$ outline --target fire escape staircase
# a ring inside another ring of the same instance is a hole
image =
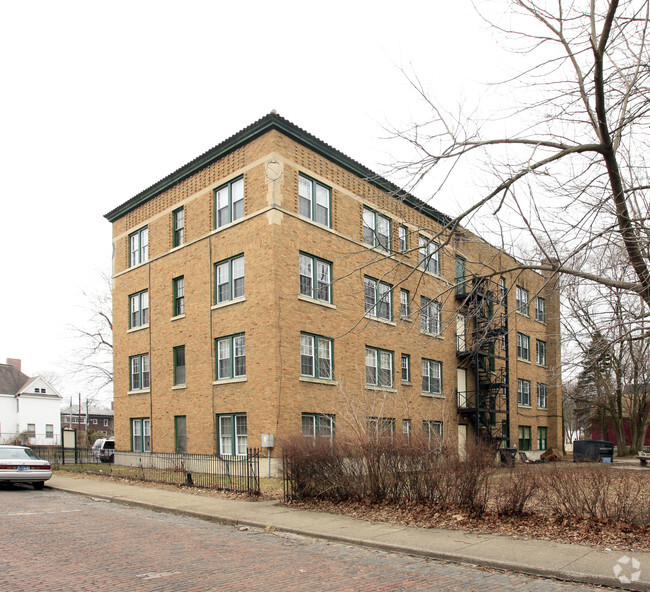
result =
[[[501,286],[488,278],[476,277],[457,281],[456,297],[460,304],[459,312],[467,318],[467,332],[461,338],[457,337],[457,354],[461,366],[466,368],[473,379],[474,389],[457,393],[457,409],[459,414],[466,416],[473,427],[477,442],[483,441],[496,446],[509,447],[509,391],[508,320],[507,299],[501,291]]]

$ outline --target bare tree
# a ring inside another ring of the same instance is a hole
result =
[[[72,332],[79,343],[70,366],[70,373],[87,381],[96,394],[109,388],[112,390],[113,378],[113,337],[111,283],[110,277],[104,273],[100,273],[101,282],[99,287],[93,292],[84,292],[87,302],[87,319],[83,326],[75,326],[71,327]]]
[[[394,133],[409,142],[416,156],[396,165],[395,172],[409,174],[408,190],[430,175],[442,180],[430,201],[463,170],[462,165],[486,167],[485,192],[437,233],[438,243],[449,239],[460,223],[490,219],[500,229],[527,235],[536,253],[535,260],[517,253],[521,262],[514,267],[559,273],[637,294],[650,306],[648,199],[649,184],[645,157],[649,139],[650,109],[648,81],[650,57],[646,40],[649,22],[650,0],[596,0],[581,2],[534,0],[510,0],[512,26],[492,25],[513,42],[524,57],[524,72],[503,83],[502,100],[513,99],[500,114],[490,113],[482,122],[474,112],[471,117],[454,116],[430,98],[416,76],[410,80],[430,109],[429,120]],[[591,264],[613,243],[621,245],[630,274],[623,278],[604,266]],[[488,136],[490,121],[498,118],[505,135]]]

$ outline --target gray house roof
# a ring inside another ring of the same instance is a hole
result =
[[[86,406],[82,404],[81,407],[81,414],[85,415],[87,411],[89,416],[97,416],[114,417],[114,411],[110,409],[103,408],[91,405],[90,404],[86,410]],[[79,405],[69,405],[61,409],[61,414],[64,415],[72,414],[73,415],[79,415]]]
[[[13,366],[8,364],[0,364],[0,394],[15,395],[21,391],[23,386],[31,379]]]

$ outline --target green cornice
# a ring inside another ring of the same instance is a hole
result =
[[[424,214],[442,224],[447,224],[451,219],[428,205],[344,154],[274,112],[272,112],[237,133],[156,183],[109,212],[104,216],[109,222],[114,222],[129,212],[216,161],[267,132],[272,130],[276,130],[354,174],[364,179],[379,189],[404,202]]]

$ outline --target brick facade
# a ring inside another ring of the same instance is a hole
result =
[[[284,438],[301,433],[303,414],[334,416],[336,438],[366,426],[366,417],[395,418],[395,430],[400,432],[403,420],[411,420],[411,429],[421,431],[423,421],[443,422],[444,439],[453,444],[460,438],[458,424],[468,424],[467,435],[473,437],[472,419],[457,410],[457,368],[468,365],[457,353],[457,314],[464,311],[462,301],[456,297],[456,256],[464,257],[468,277],[514,267],[515,260],[461,228],[440,250],[440,274],[419,270],[418,235],[431,238],[444,227],[445,218],[411,198],[397,199],[384,179],[368,179],[368,170],[273,113],[105,216],[113,223],[114,402],[116,446],[123,451],[136,446],[172,453],[180,446],[197,453],[219,453],[219,415],[246,414],[246,445],[260,447],[262,433],[275,435],[275,457]],[[503,273],[506,284],[510,444],[517,446],[520,426],[531,426],[532,451],[537,450],[539,427],[548,429],[548,446],[562,447],[559,302],[556,281],[530,271]],[[331,339],[333,373],[332,380],[301,376],[301,334]],[[312,260],[331,263],[331,303],[300,295],[300,253]],[[299,190],[300,176],[331,190],[330,227],[300,215]],[[244,255],[244,297],[216,304],[215,265]],[[215,229],[215,190],[242,177],[244,190],[243,218]],[[217,339],[245,334],[245,375],[221,379],[217,376]],[[364,315],[364,277],[393,286],[390,321]],[[363,243],[363,207],[391,219],[391,255]],[[366,385],[366,348],[392,353],[392,387]],[[440,335],[423,334],[420,314],[422,296],[442,305]],[[442,363],[441,394],[422,394],[422,359]],[[130,235],[147,227],[148,253],[143,263],[130,262]],[[132,296],[147,291],[149,318],[133,316]],[[183,245],[174,248],[174,211],[184,208]],[[517,332],[530,338],[530,361],[517,360]],[[516,285],[528,291],[529,315],[516,312]],[[518,379],[530,382],[530,406],[517,405]],[[183,314],[174,309],[174,278],[183,277]],[[411,319],[400,317],[400,289],[410,292]],[[408,249],[398,252],[398,225],[407,227]],[[410,380],[402,382],[400,368],[402,353],[410,358]],[[546,343],[546,365],[536,364],[536,340]],[[537,408],[537,383],[546,385],[547,408]],[[175,375],[178,347],[184,346],[184,375]],[[545,301],[545,323],[535,319],[536,297]],[[151,430],[147,443],[133,437],[134,419],[138,430]],[[141,364],[147,354],[150,368],[148,388]],[[474,374],[470,367],[467,390],[474,389]],[[133,362],[139,370],[133,389]],[[497,360],[497,370],[506,362]]]

